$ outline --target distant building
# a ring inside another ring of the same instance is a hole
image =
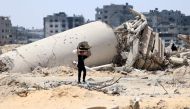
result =
[[[100,20],[112,26],[112,27],[116,27],[128,20],[134,19],[134,16],[130,13],[129,8],[133,9],[133,6],[129,5],[128,4],[127,2],[125,5],[118,5],[114,4],[108,5],[104,5],[103,8],[96,8],[96,13],[95,18],[96,20]]]
[[[160,32],[165,31],[163,32],[168,31],[164,29],[160,30],[159,31],[159,26],[165,25],[168,26],[182,25],[182,22],[184,16],[186,16],[179,11],[175,11],[171,10],[170,11],[166,10],[159,11],[157,7],[155,10],[150,10],[150,12],[148,13],[144,13],[144,14],[147,18],[149,25],[156,31]]]
[[[12,29],[12,34],[14,38],[14,43],[17,44],[27,44],[28,40],[27,35],[27,30],[23,27],[13,26]]]
[[[185,15],[180,12],[182,11],[165,10],[159,11],[157,7],[155,10],[150,10],[150,12],[144,14],[147,18],[149,26],[151,26],[152,27],[154,31],[159,32],[162,39],[165,43],[165,46],[168,46],[169,43],[173,41],[174,43],[178,45],[182,45],[184,44],[183,41],[179,40],[177,37],[178,34],[185,34],[189,35],[190,33],[190,16],[185,16]]]
[[[28,43],[31,43],[39,40],[43,38],[44,38],[44,30],[42,29],[30,29],[32,30],[28,29],[28,35],[29,33],[28,38]]]
[[[184,42],[183,41],[178,39],[177,36],[177,34],[169,33],[159,33],[160,38],[161,36],[162,41],[165,45],[165,47],[169,46],[171,43],[172,42],[179,46],[183,46],[184,44]]]
[[[10,21],[9,17],[0,16],[0,45],[2,45],[12,43],[13,38],[11,32],[12,24],[11,23],[11,19]]]
[[[43,34],[43,29],[33,29],[29,30],[31,29],[26,29],[23,27],[16,26],[12,28],[12,34],[14,38],[14,41],[13,42],[17,44],[25,44],[29,43],[42,39],[44,35]]]
[[[77,27],[84,24],[84,17],[82,16],[77,16],[75,15],[71,17],[69,17],[63,12],[59,12],[61,13],[57,13],[53,15],[49,15],[46,17],[44,17],[44,33],[45,37],[47,37],[53,35],[57,33],[59,33],[72,28]]]

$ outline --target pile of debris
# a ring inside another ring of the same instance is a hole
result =
[[[153,31],[148,25],[145,16],[133,10],[131,10],[133,13],[137,15],[136,19],[134,20],[128,21],[122,24],[122,25],[115,29],[115,33],[117,37],[119,43],[117,47],[118,52],[118,56],[120,56],[116,58],[123,58],[118,60],[125,60],[126,62],[122,64],[124,70],[129,71],[127,70],[131,67],[134,67],[140,69],[153,70],[162,69],[167,65],[167,61],[165,60],[164,53],[164,46],[158,33],[154,32]],[[119,63],[117,59],[116,61],[113,61],[117,64]]]

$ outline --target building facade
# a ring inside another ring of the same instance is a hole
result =
[[[14,43],[17,44],[27,44],[27,40],[28,40],[27,36],[27,32],[25,28],[24,27],[14,26],[12,28],[12,34],[14,38]]]
[[[165,41],[165,47],[166,45],[167,47],[170,42],[174,42],[176,45],[183,46],[184,42],[177,38],[178,33],[179,34],[185,34],[189,35],[190,33],[190,16],[186,16],[186,15],[181,13],[180,11],[166,10],[159,11],[157,7],[155,10],[150,10],[150,12],[144,14],[147,18],[149,26],[151,26],[152,27],[154,31],[159,32],[161,37],[163,41],[164,43]]]
[[[57,13],[53,15],[49,15],[46,17],[44,17],[44,36],[46,37],[59,33],[72,28],[77,27],[84,24],[84,17],[82,16],[77,16],[75,15],[71,17],[69,17],[63,12],[59,12],[61,13]]]
[[[10,21],[9,17],[0,16],[0,45],[3,45],[8,44],[13,42],[13,39],[11,31],[12,27],[11,20]]]
[[[116,27],[120,25],[126,21],[132,19],[134,19],[134,16],[130,13],[129,8],[133,9],[133,6],[132,6],[127,3],[124,5],[118,5],[114,4],[108,5],[104,5],[103,8],[96,8],[96,13],[95,18],[96,20],[100,20],[112,26],[112,27]]]
[[[29,43],[42,39],[44,35],[42,34],[44,33],[43,29],[27,29],[23,27],[19,26],[13,26],[12,29],[12,35],[14,38],[13,43],[18,44],[25,44]]]

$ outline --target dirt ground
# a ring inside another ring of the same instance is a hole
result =
[[[100,71],[92,72],[88,71],[86,83],[81,84],[77,84],[77,70],[75,69],[63,66],[51,68],[37,68],[31,73],[28,72],[24,73],[10,73],[6,72],[0,73],[0,109],[87,109],[91,107],[105,107],[108,109],[133,109],[129,107],[133,105],[136,100],[139,104],[141,109],[190,109],[190,66],[184,66],[174,69],[168,69],[164,71],[154,71],[150,72],[143,70],[139,70],[135,69],[131,72],[126,74],[122,74],[121,72],[107,71]],[[98,90],[93,88],[99,85],[103,85],[107,82],[108,83],[114,83],[103,87]],[[115,77],[120,79],[116,82],[113,82]],[[104,109],[102,108],[95,108],[98,109]]]
[[[0,103],[0,108],[3,109],[54,109],[84,109],[87,107],[103,106],[106,107],[114,107],[119,106],[124,107],[128,105],[129,105],[129,100],[134,98],[132,97],[134,96],[110,96],[99,92],[93,91],[89,91],[85,89],[82,89],[78,87],[68,86],[60,86],[60,87],[53,89],[50,90],[30,92],[30,93],[27,97],[11,96],[5,98],[3,102]],[[189,100],[190,102],[190,98],[185,96],[178,96],[170,98],[169,96],[163,96],[165,97],[158,96],[160,97],[155,97],[153,98],[149,97],[143,98],[142,102],[140,102],[140,106],[143,108],[144,107],[152,107],[150,108],[156,107],[159,109],[159,107],[165,109],[182,109],[182,107],[190,105]]]
[[[94,82],[99,81],[104,81],[110,78],[115,77],[122,77],[119,82],[112,86],[118,87],[116,86],[122,86],[122,91],[119,90],[120,94],[105,93],[94,90],[90,90],[83,88],[76,84],[63,85],[52,87],[46,86],[50,88],[35,89],[31,89],[27,92],[27,96],[22,96],[18,95],[16,90],[23,86],[16,85],[19,83],[23,85],[23,81],[28,85],[34,86],[41,82],[45,83],[48,81],[53,83],[55,80],[60,81],[71,81],[74,83],[76,83],[77,72],[74,70],[67,74],[64,70],[60,71],[53,72],[47,76],[45,76],[42,74],[37,75],[35,74],[26,74],[19,76],[22,74],[10,74],[14,77],[9,76],[3,79],[1,77],[1,85],[0,89],[1,91],[2,99],[0,99],[0,109],[37,109],[41,108],[50,109],[85,109],[91,107],[101,106],[109,108],[118,107],[116,106],[125,107],[131,105],[130,101],[136,98],[140,99],[139,102],[141,108],[145,108],[168,109],[183,109],[190,106],[190,82],[189,78],[185,79],[179,83],[172,83],[173,74],[164,75],[160,74],[152,74],[144,72],[134,72],[127,75],[123,75],[118,73],[108,72],[88,72],[87,77],[87,83],[91,81],[92,78]],[[154,83],[155,79],[161,80],[163,85],[169,94],[166,94],[165,90],[158,84]],[[64,69],[68,69],[70,68],[60,67]],[[161,71],[157,73],[162,73]],[[7,84],[4,83],[7,82]]]

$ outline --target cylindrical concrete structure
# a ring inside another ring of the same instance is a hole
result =
[[[25,45],[15,49],[16,50],[1,55],[0,60],[7,66],[9,71],[12,72],[21,72],[30,71],[37,66],[48,67],[58,66],[60,65],[73,66],[72,62],[77,60],[77,58],[76,54],[73,54],[72,51],[77,48],[78,43],[82,42],[83,41],[87,41],[92,48],[91,47],[91,52],[92,56],[87,59],[86,60],[86,65],[89,66],[94,66],[107,64],[111,62],[113,57],[117,54],[116,45],[117,45],[117,41],[116,37],[112,28],[103,22],[97,21],[98,22],[93,22],[73,29],[60,33],[35,42],[27,45]]]

